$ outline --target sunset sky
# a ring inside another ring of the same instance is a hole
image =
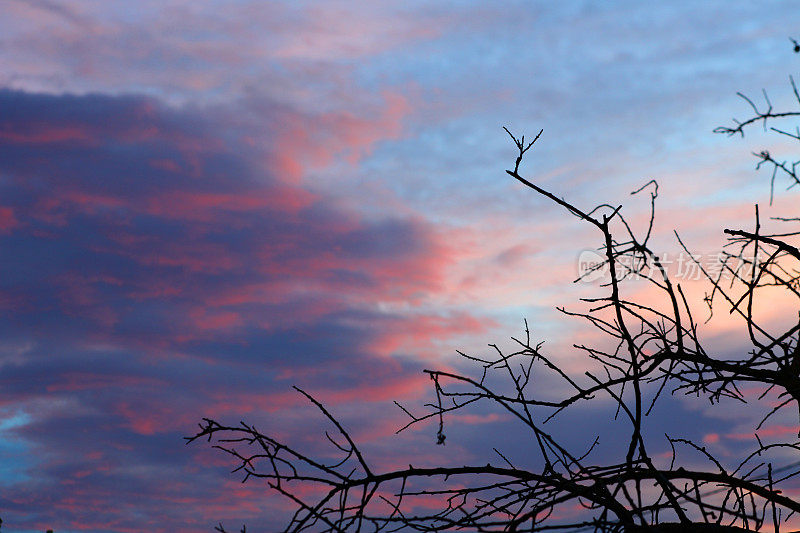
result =
[[[754,130],[744,140],[711,133],[750,112],[736,91],[757,97],[767,88],[775,107],[792,105],[788,76],[800,70],[788,36],[800,36],[800,11],[795,1],[745,2],[718,1],[338,2],[219,0],[0,0],[0,513],[5,531],[158,532],[210,531],[217,522],[271,532],[285,517],[285,505],[255,482],[242,485],[228,460],[202,444],[184,445],[202,417],[258,421],[261,429],[313,450],[326,427],[290,385],[302,386],[331,408],[381,464],[432,464],[446,455],[460,463],[483,462],[493,445],[524,453],[524,442],[494,438],[510,422],[487,408],[455,420],[446,447],[437,447],[432,425],[393,437],[405,418],[391,400],[421,410],[431,385],[421,369],[456,366],[456,349],[481,354],[492,341],[506,346],[528,318],[534,340],[544,340],[551,356],[579,375],[584,364],[569,347],[595,333],[554,310],[583,296],[604,294],[598,285],[574,284],[580,252],[600,245],[598,234],[504,174],[514,164],[515,150],[503,128],[529,136],[545,130],[521,169],[525,176],[582,207],[624,203],[629,216],[643,224],[649,199],[629,194],[653,178],[660,184],[654,248],[667,255],[678,253],[673,229],[699,254],[715,254],[724,242],[724,227],[752,227],[755,202],[767,216],[797,216],[798,193],[777,181],[775,205],[769,207],[769,173],[756,171],[752,151],[767,147],[789,159],[797,147]],[[750,411],[711,412],[708,404],[679,399],[653,415],[661,432],[679,429],[725,456],[753,433]],[[737,350],[736,321],[722,315],[702,327],[709,346]],[[583,422],[567,437],[582,443],[598,422]],[[767,322],[797,311],[775,305],[764,311]],[[686,278],[686,292],[699,303],[705,286]],[[775,419],[773,432],[793,431],[796,419]]]

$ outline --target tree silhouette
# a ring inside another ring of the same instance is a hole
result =
[[[420,414],[397,404],[410,418],[405,428],[433,419],[438,425],[436,444],[445,444],[445,424],[452,413],[485,402],[519,421],[528,431],[535,467],[515,465],[499,448],[489,462],[462,466],[412,466],[386,471],[375,470],[345,427],[311,394],[296,388],[327,420],[336,433],[324,433],[336,460],[320,460],[260,432],[250,424],[228,425],[206,418],[188,442],[206,439],[231,457],[245,480],[261,478],[271,490],[289,498],[296,511],[284,531],[537,531],[586,529],[600,532],[785,530],[794,513],[800,512],[800,502],[785,494],[800,471],[800,462],[786,466],[787,457],[800,452],[800,440],[763,441],[755,433],[753,447],[733,464],[715,457],[704,445],[681,436],[648,438],[644,419],[665,395],[691,395],[719,407],[721,402],[749,403],[763,412],[754,432],[784,408],[800,411],[800,323],[782,329],[757,319],[753,308],[778,291],[800,301],[800,249],[795,245],[799,231],[765,232],[757,205],[752,229],[724,229],[729,239],[714,272],[697,260],[696,265],[710,284],[704,301],[712,313],[720,304],[739,319],[751,345],[733,356],[701,344],[697,323],[682,287],[669,273],[666,262],[651,249],[659,184],[653,180],[631,194],[649,194],[650,218],[639,228],[624,216],[621,206],[602,204],[587,210],[524,177],[519,167],[542,133],[528,141],[507,131],[517,151],[509,176],[594,228],[599,239],[598,260],[583,271],[581,277],[604,275],[602,296],[584,299],[583,311],[560,310],[564,315],[585,320],[602,334],[596,345],[574,345],[585,356],[589,370],[579,376],[571,375],[533,339],[526,321],[523,337],[512,339],[517,349],[507,352],[492,344],[492,357],[459,354],[476,368],[474,374],[427,369],[435,400]],[[626,427],[625,443],[612,458],[597,456],[596,444],[577,450],[549,428],[566,411],[609,400]],[[800,134],[771,124],[800,116],[800,111],[775,111],[766,93],[764,107],[741,95],[752,108],[752,117],[714,131],[742,137],[750,126],[761,124],[765,130],[800,141]],[[797,162],[780,161],[767,150],[756,153],[758,166],[772,169],[772,187],[780,174],[798,185]],[[659,296],[642,301],[630,298],[633,277],[647,284]],[[560,381],[562,394],[555,398],[540,385]],[[313,498],[299,487],[316,486]],[[791,86],[799,107],[800,95],[792,78]],[[761,393],[756,399],[746,391],[755,388]],[[784,218],[771,223],[800,221]]]

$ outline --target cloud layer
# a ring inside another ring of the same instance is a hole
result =
[[[2,401],[4,417],[11,421],[3,440],[19,447],[20,470],[3,477],[3,497],[14,516],[28,515],[27,527],[43,528],[49,524],[98,530],[193,529],[214,520],[213,513],[170,522],[149,506],[182,497],[183,485],[170,474],[192,463],[193,455],[181,449],[181,439],[202,416],[240,416],[251,411],[272,412],[299,402],[288,392],[289,383],[309,387],[330,401],[373,401],[413,395],[424,386],[415,365],[388,356],[399,348],[398,332],[423,344],[433,335],[472,325],[462,317],[386,313],[378,303],[412,302],[438,290],[450,253],[432,227],[419,219],[390,215],[372,220],[337,207],[334,200],[301,188],[264,149],[246,149],[244,132],[225,122],[222,111],[175,110],[143,97],[51,96],[6,90],[0,93],[0,191],[2,206],[0,309],[2,316]],[[359,145],[345,130],[325,132]],[[38,487],[28,487],[16,475],[34,476]],[[280,124],[288,112],[278,109],[271,118]]]

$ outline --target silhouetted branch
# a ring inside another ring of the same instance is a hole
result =
[[[597,345],[574,344],[592,366],[581,375],[572,375],[560,366],[559,356],[545,353],[543,342],[534,342],[526,320],[524,338],[513,338],[514,350],[507,352],[492,344],[489,357],[458,353],[476,369],[473,375],[453,370],[423,370],[432,382],[434,399],[420,414],[394,402],[410,420],[398,432],[432,419],[437,422],[436,444],[445,445],[447,419],[454,412],[485,403],[506,413],[529,433],[531,454],[524,468],[495,446],[496,463],[373,470],[347,429],[311,394],[296,388],[320,412],[336,432],[325,433],[330,450],[322,461],[264,434],[246,422],[231,426],[206,418],[188,442],[205,439],[230,456],[245,481],[256,477],[289,500],[296,511],[284,531],[530,531],[593,530],[597,532],[748,531],[769,527],[778,532],[800,507],[782,488],[797,475],[799,462],[775,469],[773,459],[800,451],[800,441],[762,443],[756,431],[777,412],[794,404],[800,415],[800,323],[781,330],[758,320],[754,310],[767,289],[800,299],[800,249],[795,242],[800,232],[765,233],[756,207],[755,230],[724,229],[729,240],[715,274],[690,255],[712,287],[705,299],[711,313],[720,302],[744,324],[752,347],[747,354],[724,355],[704,348],[698,335],[698,326],[681,285],[670,277],[665,261],[651,250],[659,185],[653,179],[631,193],[650,192],[650,217],[641,232],[628,221],[621,206],[604,203],[593,207],[580,207],[520,174],[521,163],[543,131],[528,142],[506,130],[516,149],[513,168],[506,174],[596,229],[600,262],[578,278],[609,272],[600,286],[605,294],[582,299],[585,310],[558,309],[566,316],[580,318],[602,334]],[[705,447],[683,437],[665,436],[672,454],[668,466],[657,463],[645,439],[645,419],[664,392],[704,397],[714,404],[725,398],[748,402],[742,386],[755,384],[765,390],[756,403],[771,394],[776,400],[766,407],[754,434],[755,445],[736,466],[724,463]],[[547,425],[568,409],[602,399],[611,402],[625,427],[625,444],[616,457],[603,460],[595,455],[599,437],[580,451],[561,441]],[[753,117],[715,132],[742,135],[749,125],[800,116],[800,111],[776,112],[764,91],[765,108],[740,94],[753,110]],[[647,282],[659,297],[645,302],[630,297],[627,282],[633,277]],[[799,183],[794,164],[780,162],[764,151],[758,166],[769,164]],[[544,395],[541,384],[560,383],[559,397]],[[772,128],[774,132],[800,140],[800,134]],[[800,98],[793,79],[790,83],[799,104]],[[420,498],[430,501],[425,505],[414,504]]]
[[[715,128],[713,132],[729,135],[739,135],[743,138],[745,129],[751,125],[761,123],[765,132],[769,121],[800,117],[800,111],[789,111],[775,112],[766,91],[762,91],[766,107],[759,107],[749,98],[741,93],[736,93],[749,104],[753,112],[749,119],[742,121],[734,120],[734,126],[722,126]],[[767,149],[752,153],[759,159],[756,168],[760,169],[764,164],[772,168],[770,192],[770,205],[773,201],[775,179],[779,173],[786,176],[791,180],[788,189],[800,184],[800,177],[797,173],[797,168],[800,164],[800,160],[790,162],[775,159]],[[796,127],[794,132],[775,127],[769,127],[770,131],[789,137],[796,140],[800,140],[800,127]],[[793,77],[790,76],[790,83],[795,100],[800,107],[800,93]]]

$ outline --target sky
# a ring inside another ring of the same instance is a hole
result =
[[[524,320],[566,368],[580,373],[586,363],[568,347],[593,333],[554,309],[603,290],[596,285],[575,283],[579,253],[599,245],[597,234],[504,174],[514,164],[514,146],[502,128],[530,136],[545,130],[521,168],[524,175],[580,206],[624,203],[634,221],[647,214],[648,199],[629,194],[653,178],[660,183],[654,248],[676,255],[675,229],[697,253],[715,254],[725,242],[722,227],[751,227],[755,202],[771,216],[796,216],[797,194],[778,185],[775,204],[769,208],[769,175],[755,172],[752,152],[766,145],[790,158],[792,146],[755,131],[743,139],[711,134],[713,128],[749,114],[737,91],[756,96],[766,87],[775,106],[792,102],[788,78],[800,65],[788,39],[800,29],[800,14],[794,1],[548,2],[332,2],[220,0],[114,1],[0,0],[0,490],[0,516],[9,531],[106,532],[210,531],[217,522],[270,531],[285,517],[286,504],[256,483],[241,484],[229,461],[201,444],[183,444],[202,418],[258,421],[263,430],[315,450],[325,426],[291,386],[299,385],[329,406],[380,464],[481,461],[509,421],[488,409],[458,419],[443,450],[429,425],[395,436],[405,417],[391,401],[420,408],[431,390],[422,369],[458,366],[457,349],[479,354],[521,332]],[[680,429],[726,456],[751,434],[750,411],[713,411],[706,405],[676,399],[654,415],[654,427]],[[734,319],[720,317],[702,327],[707,340],[733,352],[739,347]],[[595,427],[580,412],[566,437],[580,443]],[[766,320],[778,321],[788,308],[775,304],[764,310]],[[686,278],[687,295],[701,300],[704,285]],[[797,421],[776,420],[772,434],[791,432]],[[524,455],[524,444],[508,441],[507,447]]]

